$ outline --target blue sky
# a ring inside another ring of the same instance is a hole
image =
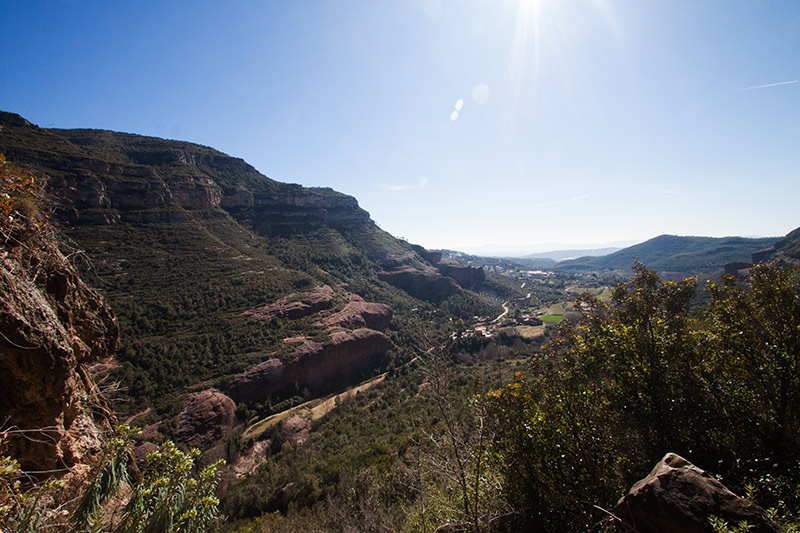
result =
[[[435,0],[58,2],[9,0],[2,3],[0,109],[16,112],[41,126],[102,128],[197,142],[243,158],[275,180],[330,187],[355,196],[382,228],[425,246],[470,249],[484,245],[582,245],[642,240],[664,233],[688,235],[782,235],[800,225],[800,4],[795,0]]]

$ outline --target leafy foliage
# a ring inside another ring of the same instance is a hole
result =
[[[750,287],[737,287],[731,279],[712,287],[709,308],[693,316],[690,310],[695,281],[665,282],[637,261],[631,282],[618,284],[607,304],[587,294],[578,299],[581,315],[577,323],[562,323],[555,338],[516,382],[489,394],[487,399],[498,433],[494,449],[501,459],[505,496],[519,513],[513,527],[582,530],[603,517],[591,511],[595,502],[608,507],[636,480],[644,476],[658,459],[671,450],[722,475],[735,487],[767,474],[783,479],[797,479],[794,473],[798,448],[797,371],[800,289],[798,271],[764,264],[751,270]],[[791,488],[778,497],[791,507],[797,503]]]
[[[50,495],[62,485],[57,481],[49,481],[30,487],[30,479],[22,470],[18,462],[10,456],[4,455],[5,441],[4,437],[0,435],[0,527],[5,531],[32,533],[38,531],[48,520],[48,515],[54,511],[51,504]]]
[[[191,474],[200,451],[193,449],[187,453],[180,450],[170,441],[165,441],[159,449],[149,454],[146,460],[142,482],[136,485],[125,511],[125,516],[119,528],[119,533],[133,533],[182,532],[208,531],[219,517],[218,508],[219,501],[214,495],[217,471],[224,461],[219,461],[201,469],[196,478]]]
[[[200,452],[194,449],[187,452],[180,451],[171,441],[165,441],[158,449],[147,455],[142,480],[131,484],[127,474],[131,439],[139,431],[122,425],[107,445],[104,458],[93,479],[84,491],[79,504],[69,519],[77,531],[94,530],[105,530],[120,533],[191,532],[212,530],[219,519],[218,500],[214,494],[217,482],[217,471],[224,461],[207,465],[194,476],[195,462]],[[103,511],[108,501],[124,487],[131,485],[132,492],[123,512],[122,520],[112,527],[113,521],[104,520]]]
[[[140,432],[136,429],[123,425],[118,428],[116,433],[105,446],[103,459],[92,480],[84,491],[79,502],[70,519],[71,523],[79,530],[94,528],[97,524],[97,520],[102,508],[119,490],[123,486],[129,483],[128,472],[130,453],[129,447],[131,438]]]

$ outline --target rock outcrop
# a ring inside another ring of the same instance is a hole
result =
[[[340,327],[350,327],[361,328],[365,327],[371,329],[381,331],[385,330],[390,324],[393,317],[393,312],[392,307],[386,304],[367,302],[360,298],[354,295],[349,303],[340,311],[326,318],[322,321],[323,325],[333,328]]]
[[[796,228],[781,239],[775,242],[771,247],[752,253],[752,263],[771,261],[777,261],[783,263],[796,264],[800,264],[800,228]]]
[[[439,301],[457,292],[462,289],[453,279],[444,276],[434,269],[422,270],[407,265],[397,267],[389,271],[384,270],[377,273],[377,278],[404,291],[413,297],[426,300]]]
[[[634,484],[629,493],[619,500],[614,510],[615,514],[640,533],[712,533],[713,529],[709,522],[709,516],[717,516],[733,524],[746,520],[752,526],[749,531],[761,533],[774,533],[779,531],[766,520],[762,509],[749,501],[736,495],[715,479],[680,456],[670,453],[661,460],[647,477]]]
[[[234,426],[236,405],[229,397],[214,389],[209,389],[197,393],[189,394],[184,401],[185,406],[178,418],[178,424],[174,436],[177,441],[202,450],[207,449],[216,442],[227,437]]]
[[[308,291],[293,294],[278,300],[270,304],[245,311],[245,315],[254,320],[269,321],[275,318],[297,319],[313,314],[330,307],[332,301],[335,294],[331,287],[325,285],[316,287]]]
[[[49,236],[40,234],[22,243],[0,245],[0,295],[0,400],[0,422],[8,433],[9,454],[18,460],[25,469],[63,474],[71,469],[86,469],[100,451],[108,420],[97,413],[108,413],[106,405],[87,369],[89,364],[112,355],[118,347],[119,331],[115,318],[101,295],[85,285],[69,262],[57,249]]]
[[[486,278],[485,272],[482,268],[469,266],[450,258],[443,258],[442,251],[436,251],[428,250],[418,245],[412,245],[412,249],[433,266],[443,275],[452,279],[456,282],[463,288],[477,288]]]
[[[462,288],[476,288],[485,281],[486,277],[484,270],[482,268],[472,267],[450,259],[443,259],[435,265],[440,273],[456,281]]]
[[[371,329],[361,328],[352,331],[346,330],[332,332],[330,343],[324,345],[307,339],[295,350],[294,359],[284,361],[274,358],[267,359],[235,377],[226,389],[228,395],[236,401],[252,403],[288,397],[299,394],[305,389],[314,396],[324,394],[350,384],[357,375],[366,374],[386,363],[386,353],[393,347],[392,342],[382,333]]]

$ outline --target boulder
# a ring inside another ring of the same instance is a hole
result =
[[[730,491],[719,481],[676,454],[670,452],[656,466],[647,477],[634,484],[630,491],[615,506],[614,513],[639,533],[713,533],[708,517],[717,516],[732,524],[745,520],[752,525],[750,531],[760,533],[773,533],[779,530],[766,520],[763,509]]]
[[[210,389],[188,395],[184,401],[185,406],[178,419],[178,424],[175,434],[175,439],[188,445],[203,450],[208,449],[216,442],[228,436],[235,422],[235,412],[236,406],[232,399],[215,389]]]

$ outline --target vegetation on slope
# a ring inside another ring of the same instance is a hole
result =
[[[353,199],[331,190],[274,182],[243,161],[195,144],[99,130],[43,130],[13,114],[1,114],[0,147],[50,176],[57,202],[56,215],[69,222],[61,231],[74,242],[74,257],[92,284],[104,290],[121,324],[121,349],[111,377],[123,384],[117,408],[127,415],[154,408],[142,423],[171,416],[179,412],[181,393],[223,384],[234,374],[269,357],[291,356],[291,348],[282,339],[302,335],[324,341],[327,334],[315,317],[292,320],[277,318],[268,323],[247,320],[244,311],[319,285],[328,285],[336,291],[332,312],[346,304],[348,292],[393,306],[395,320],[387,333],[397,346],[406,346],[418,321],[433,321],[432,334],[444,338],[451,317],[462,318],[499,313],[499,301],[463,290],[438,303],[417,300],[375,278],[385,264],[425,265],[409,245],[380,230]]]

